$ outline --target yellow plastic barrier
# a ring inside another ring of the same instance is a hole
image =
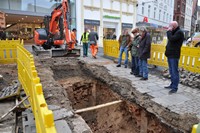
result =
[[[24,45],[20,44],[20,40],[19,40],[15,42],[4,41],[0,41],[0,48],[1,48],[5,49],[3,46],[5,46],[5,44],[9,44],[10,47],[6,46],[6,51],[7,50],[11,49],[15,56],[14,56],[7,58],[2,58],[1,62],[0,63],[13,63],[17,62],[18,70],[18,78],[26,94],[30,96],[29,99],[28,99],[31,105],[32,110],[34,114],[36,127],[37,133],[56,133],[56,129],[55,127],[53,113],[52,111],[48,109],[43,93],[42,86],[40,82],[40,78],[39,78],[34,64],[33,55],[28,52],[23,46]],[[0,54],[3,55],[4,51],[5,50],[0,50]]]
[[[197,73],[200,73],[200,49],[198,48],[186,47],[182,47],[181,51],[181,55],[179,63],[179,66],[189,71]],[[167,60],[166,56],[164,54],[165,50],[165,46],[164,45],[156,44],[152,44],[151,47],[151,57],[148,61],[149,64],[166,67],[168,67]],[[119,44],[117,41],[109,40],[104,40],[104,53],[106,56],[110,56],[113,57],[118,58],[119,50]]]
[[[17,45],[15,44],[20,44],[20,40],[0,40],[0,64],[6,64],[15,63],[16,61],[17,55],[16,51]]]

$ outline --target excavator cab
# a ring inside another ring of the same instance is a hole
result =
[[[44,22],[45,28],[43,28],[35,30],[35,34],[34,38],[35,42],[35,45],[32,46],[33,51],[36,55],[43,54],[50,54],[51,57],[59,57],[66,56],[79,57],[80,55],[80,49],[73,48],[73,49],[70,48],[70,44],[72,43],[70,34],[69,25],[69,19],[68,4],[66,0],[63,0],[62,4],[61,4],[52,11],[51,16],[44,16]]]

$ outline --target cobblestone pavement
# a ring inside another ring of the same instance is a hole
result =
[[[93,59],[89,53],[89,57],[86,58],[80,57],[81,60],[83,60],[88,63],[101,65],[106,67],[111,75],[116,76],[121,78],[125,78],[131,81],[132,81],[132,86],[137,89],[141,93],[150,95],[152,97],[151,100],[167,108],[176,113],[181,114],[189,113],[196,114],[199,119],[200,117],[200,92],[197,88],[193,88],[185,86],[181,84],[179,84],[179,88],[177,93],[173,94],[168,94],[169,90],[164,88],[164,86],[168,86],[170,84],[170,80],[168,79],[163,78],[163,79],[155,75],[149,74],[149,80],[145,81],[141,81],[140,78],[135,77],[135,76],[130,74],[130,68],[124,68],[124,66],[117,68],[113,61],[109,59],[104,58],[100,52],[98,57],[97,55],[97,59]],[[150,68],[149,71],[151,71]]]

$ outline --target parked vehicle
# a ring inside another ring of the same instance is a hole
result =
[[[200,32],[196,32],[189,38],[188,38],[186,43],[188,46],[195,47],[200,47]]]

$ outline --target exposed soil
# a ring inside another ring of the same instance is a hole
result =
[[[13,79],[14,80],[17,80],[17,66],[15,65],[0,65],[0,73],[3,77],[3,81],[1,82],[0,83],[0,91],[5,87],[7,87],[12,84]],[[0,132],[9,132],[9,131],[14,129],[15,119],[15,114],[11,113],[3,119],[0,123]],[[8,112],[10,108],[11,109],[15,104],[15,101],[12,99],[5,99],[7,100],[0,101],[0,116],[1,116]]]

